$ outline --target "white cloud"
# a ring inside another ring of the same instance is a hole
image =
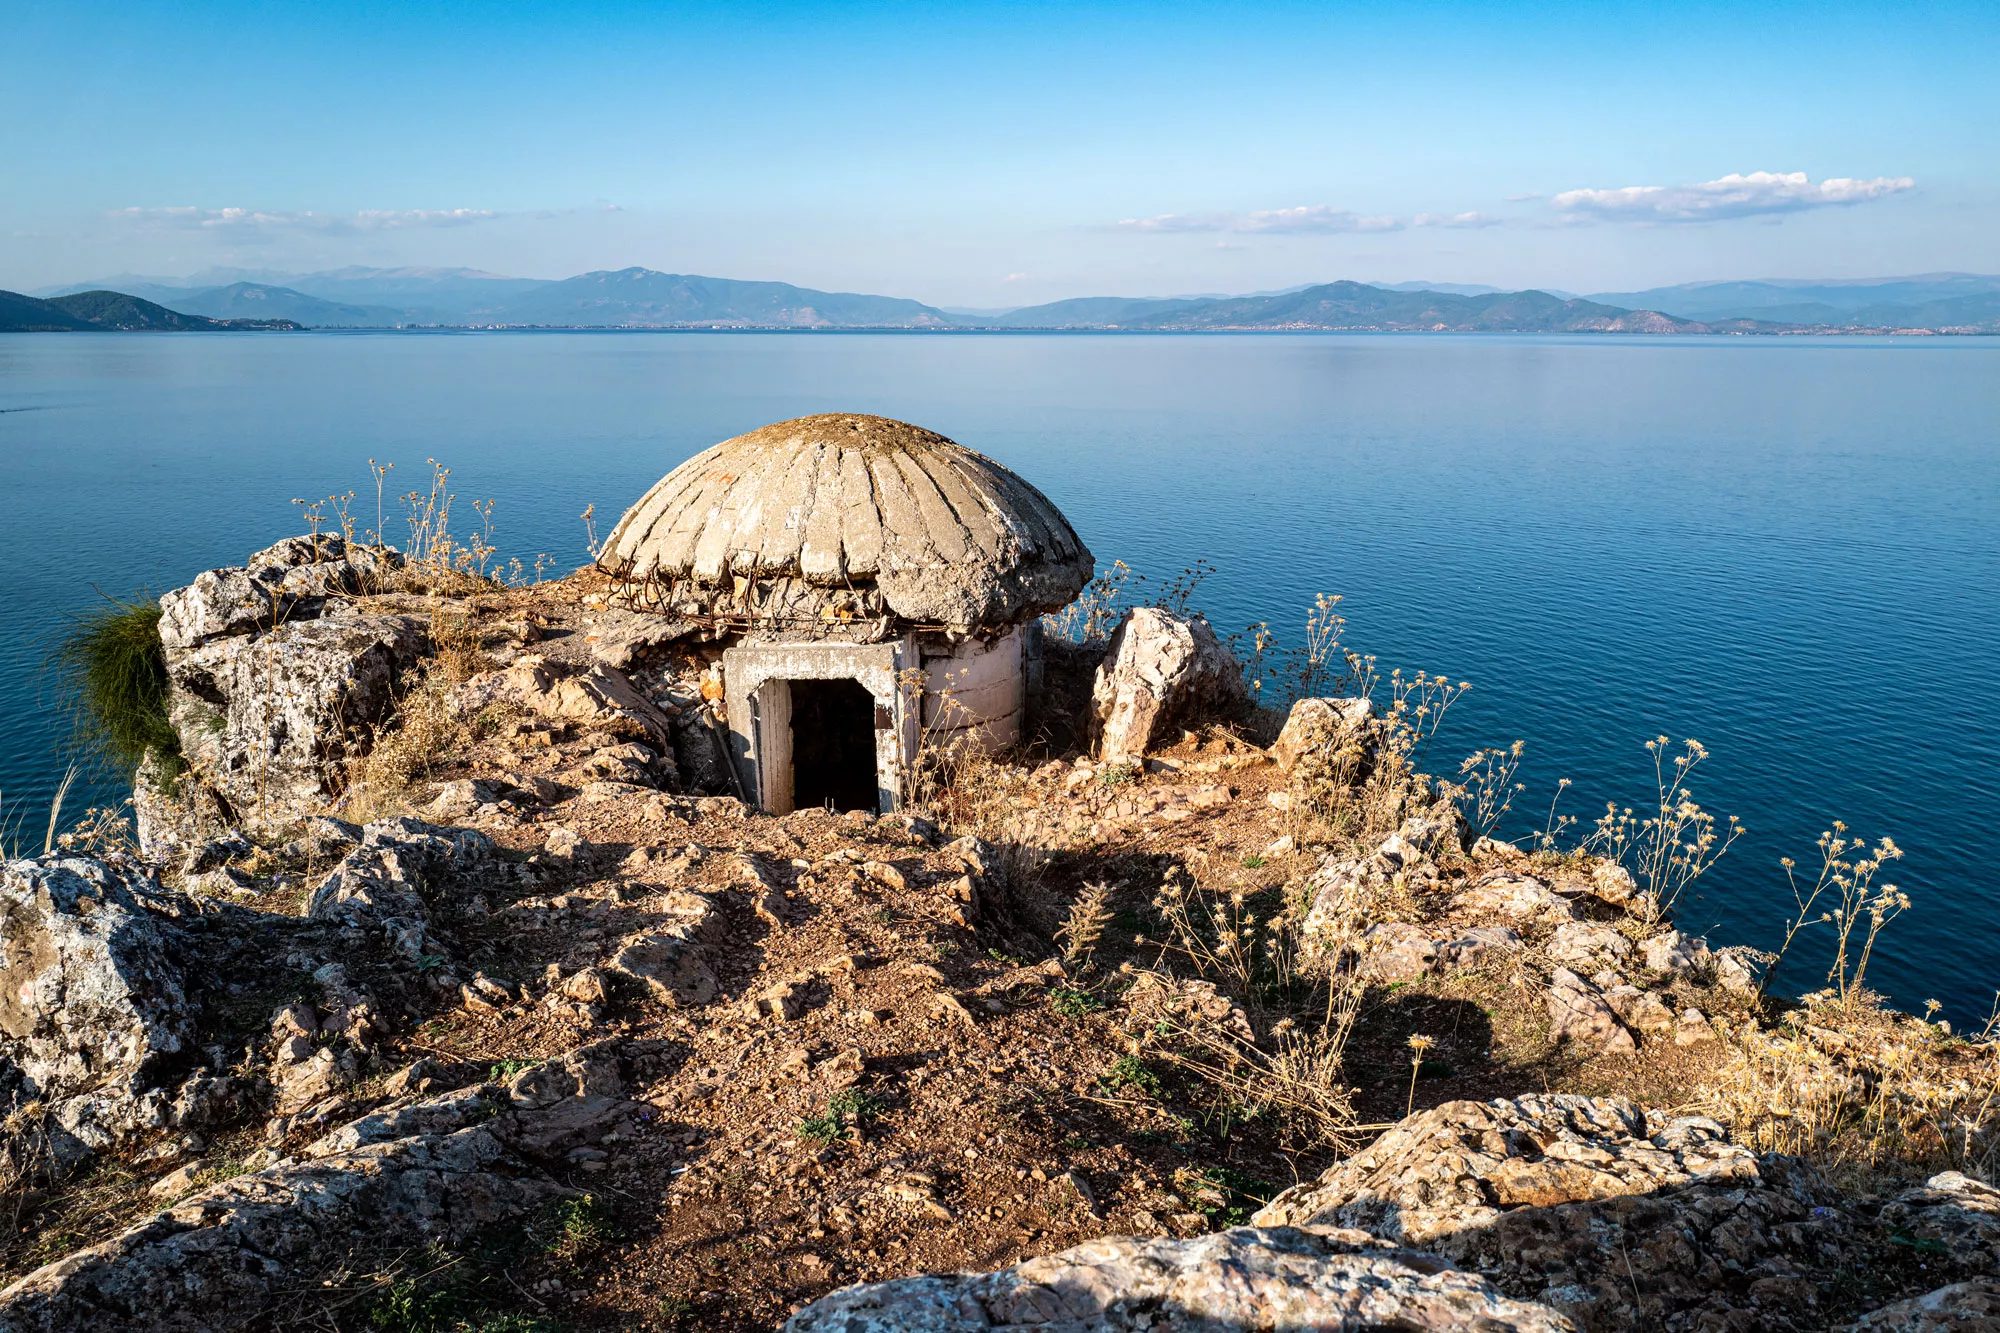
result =
[[[188,206],[136,207],[113,211],[112,218],[149,230],[185,230],[227,234],[274,233],[306,233],[339,234],[426,228],[448,228],[472,225],[502,217],[497,211],[477,209],[363,210],[352,213],[322,213],[310,211],[269,211],[232,207],[211,209]]]
[[[1116,224],[1118,230],[1142,232],[1185,233],[1350,234],[1401,230],[1403,223],[1392,217],[1369,217],[1324,205],[1255,211],[1242,214],[1163,215],[1147,218],[1123,220]]]
[[[1473,211],[1454,214],[1439,214],[1419,213],[1414,218],[1411,225],[1418,227],[1461,229],[1478,229],[1502,225],[1502,220]]]
[[[1637,186],[1614,189],[1577,189],[1556,194],[1550,201],[1554,209],[1577,218],[1642,222],[1697,222],[1786,213],[1866,202],[1910,190],[1916,184],[1911,177],[1861,179],[1828,177],[1815,185],[1805,173],[1758,172],[1731,174],[1712,181],[1682,186]]]

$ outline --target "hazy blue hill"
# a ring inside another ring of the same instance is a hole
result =
[[[282,320],[220,320],[182,313],[124,293],[96,290],[39,300],[12,293],[0,293],[0,329],[15,331],[45,329],[68,330],[149,331],[286,330],[300,328],[299,324]]]
[[[1069,299],[1015,310],[996,317],[961,317],[960,322],[974,327],[1013,328],[1109,328],[1126,326],[1136,320],[1178,312],[1204,305],[1208,301],[1196,298],[1165,299],[1107,297]]]
[[[1535,291],[1470,295],[1432,291],[1401,291],[1342,281],[1279,294],[1178,302],[1125,302],[1122,308],[1113,298],[1094,298],[1097,304],[1066,302],[1014,312],[1005,319],[1009,327],[1087,327],[1093,314],[1116,313],[1118,328],[1162,331],[1229,330],[1317,330],[1547,332],[1580,331],[1635,332],[1706,332],[1705,326],[1643,310],[1637,311]]]
[[[175,307],[185,312],[222,319],[286,319],[311,327],[391,327],[412,322],[407,312],[399,307],[356,305],[329,300],[286,287],[239,281],[228,286],[188,291],[171,298]]]
[[[953,326],[954,321],[938,309],[912,300],[848,293],[827,293],[776,282],[755,282],[663,273],[635,267],[617,271],[594,272],[548,285],[499,306],[487,321],[496,324],[590,327],[877,327],[932,328]]]
[[[483,322],[507,302],[555,285],[552,280],[510,277],[463,267],[420,267],[378,268],[351,266],[346,268],[289,276],[282,285],[327,300],[350,304],[396,308],[407,323],[440,324]]]
[[[1771,280],[1698,283],[1633,292],[1599,293],[1592,300],[1621,305],[1639,305],[1695,320],[1752,318],[1807,325],[1890,327],[1932,327],[1988,324],[2000,320],[2000,276],[1956,273],[1942,273],[1893,278],[1844,280]]]
[[[61,331],[89,330],[93,326],[51,302],[9,291],[0,291],[0,332]]]

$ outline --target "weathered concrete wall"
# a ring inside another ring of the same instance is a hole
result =
[[[1022,734],[1027,684],[1024,668],[1024,633],[1019,626],[990,641],[970,638],[952,646],[923,644],[922,651],[924,673],[923,722],[926,743],[947,744],[960,737],[972,739],[994,751],[1019,744]]]

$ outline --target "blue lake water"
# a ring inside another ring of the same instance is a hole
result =
[[[1870,979],[1909,1007],[1935,996],[1959,1025],[1984,1021],[2000,983],[2000,877],[1991,847],[2000,806],[2000,340],[1783,340],[1389,336],[987,336],[636,334],[132,335],[0,336],[0,792],[37,829],[60,771],[63,728],[37,671],[45,638],[97,594],[167,589],[302,527],[290,499],[350,490],[373,526],[369,457],[396,462],[391,491],[421,481],[427,457],[450,464],[461,499],[493,498],[495,539],[507,554],[584,563],[584,506],[609,523],[656,478],[699,449],[764,422],[845,409],[912,419],[998,458],[1036,482],[1064,509],[1104,564],[1119,557],[1161,578],[1204,556],[1218,567],[1195,599],[1226,632],[1265,619],[1296,640],[1313,593],[1342,593],[1350,643],[1382,661],[1473,681],[1429,756],[1435,769],[1482,745],[1527,741],[1526,794],[1500,832],[1537,829],[1557,778],[1573,779],[1563,807],[1587,820],[1608,800],[1637,805],[1651,790],[1648,737],[1698,737],[1713,751],[1695,790],[1710,810],[1740,815],[1750,831],[1682,908],[1683,923],[1731,942],[1774,943],[1788,902],[1779,857],[1808,861],[1828,819],[1895,838],[1908,854],[1892,871],[1916,904],[1885,938]]]

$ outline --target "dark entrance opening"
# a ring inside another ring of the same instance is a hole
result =
[[[790,683],[793,780],[793,803],[799,809],[828,807],[841,811],[876,809],[878,801],[874,720],[875,704],[872,696],[857,680],[794,680]]]

